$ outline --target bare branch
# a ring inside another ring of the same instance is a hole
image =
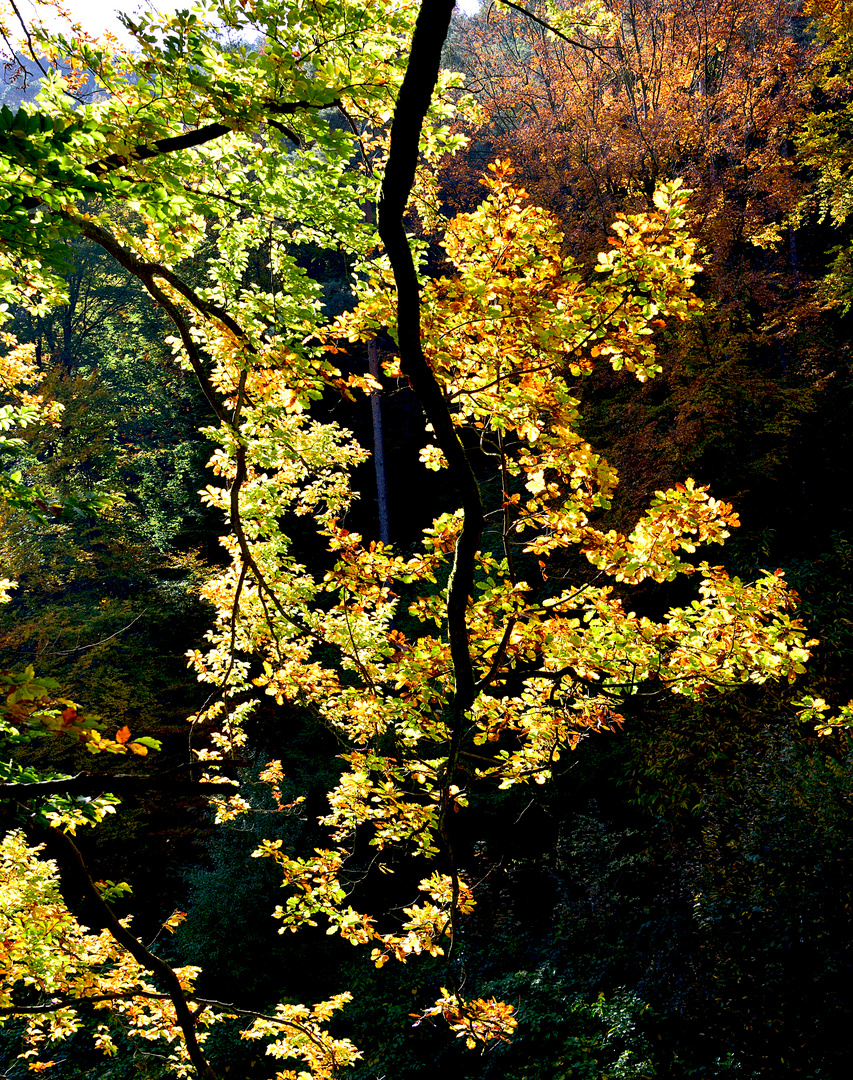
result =
[[[549,23],[543,20],[524,7],[509,0],[492,0],[492,4],[496,2],[514,10],[570,45],[592,53],[599,57],[602,47],[592,47],[578,40],[569,37]]]

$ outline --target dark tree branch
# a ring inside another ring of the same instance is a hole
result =
[[[461,488],[464,517],[448,589],[448,632],[455,679],[454,711],[459,717],[475,698],[475,688],[466,621],[466,607],[473,588],[474,566],[483,526],[483,509],[478,485],[440,388],[422,350],[420,314],[420,296],[417,274],[403,220],[417,165],[420,135],[437,79],[442,49],[454,6],[454,0],[423,0],[416,24],[406,73],[397,101],[391,129],[389,155],[378,202],[377,227],[390,261],[397,291],[398,342],[401,371],[408,377],[452,471]]]
[[[168,315],[177,329],[191,365],[208,402],[222,425],[230,431],[237,441],[236,472],[230,491],[230,521],[239,545],[243,564],[251,570],[257,582],[261,598],[266,595],[283,619],[303,632],[310,633],[307,627],[288,612],[273,591],[252,555],[240,516],[239,495],[247,477],[246,448],[240,437],[238,428],[241,412],[246,400],[247,369],[241,370],[233,415],[229,418],[214,389],[205,369],[200,349],[193,336],[191,323],[185,314],[157,284],[155,278],[163,281],[180,294],[200,316],[219,321],[253,356],[256,351],[243,328],[225,309],[205,299],[170,269],[160,264],[145,261],[124,246],[106,229],[94,222],[66,212],[66,217],[78,225],[82,234],[103,248],[142,283],[155,301]],[[237,605],[245,574],[241,573],[232,619],[235,629]],[[270,623],[270,628],[276,638],[275,629]]]
[[[113,154],[85,165],[86,171],[100,178],[136,162],[152,160],[188,149],[193,149],[220,138],[236,130],[236,125],[216,122],[173,136],[167,137],[133,147],[125,154]],[[286,103],[266,103],[265,111],[276,116],[291,115],[300,110],[332,108],[339,104],[335,101],[315,105],[306,102]],[[265,118],[268,125],[283,134],[299,148],[304,142],[294,129],[278,120]],[[26,209],[34,209],[43,202],[37,195],[21,199],[21,205]]]
[[[63,862],[69,866],[80,885],[87,902],[98,914],[102,925],[119,945],[126,949],[141,966],[161,980],[173,1005],[189,1056],[200,1080],[219,1080],[202,1052],[195,1033],[194,1018],[190,1010],[187,997],[174,970],[160,958],[151,952],[121,924],[98,890],[78,849],[69,836],[58,829],[50,827],[45,830],[51,841],[51,853],[61,852]]]
[[[477,696],[466,619],[468,601],[473,589],[475,561],[482,533],[484,515],[478,484],[438,383],[426,359],[421,338],[420,295],[417,272],[404,225],[404,216],[418,161],[420,136],[438,77],[441,55],[455,4],[453,0],[422,0],[414,31],[407,70],[397,99],[391,130],[388,158],[377,208],[377,229],[389,258],[397,292],[397,328],[401,370],[409,380],[462,492],[463,523],[448,584],[447,615],[448,633],[455,684],[449,724],[451,737],[442,783],[441,806],[438,829],[447,850],[451,880],[451,951],[457,933],[459,882],[453,845],[447,826],[449,812],[455,803],[451,791],[462,745],[464,714]]]
[[[117,1001],[131,1001],[139,999],[158,1000],[171,1000],[171,994],[157,993],[141,989],[132,989],[124,992],[76,997],[54,997],[50,1001],[36,1005],[9,1006],[0,1008],[0,1016],[36,1015],[50,1013],[62,1008],[76,1008],[84,1004]],[[227,1014],[268,1021],[297,1031],[312,1042],[335,1063],[334,1053],[304,1025],[274,1015],[236,1006],[230,1003],[193,995],[188,999],[199,1007],[194,1015],[198,1015],[204,1008],[216,1008]]]
[[[10,4],[18,21],[20,24],[27,40],[27,44],[30,55],[44,77],[47,77],[47,72],[36,54],[33,40],[28,27],[17,6],[14,0],[10,0]]]
[[[141,259],[128,249],[122,246],[109,231],[87,219],[79,218],[72,214],[65,213],[65,217],[79,226],[82,234],[107,250],[120,262],[120,253],[127,260],[123,265],[143,281],[147,278],[158,277],[170,285],[186,299],[201,315],[218,320],[236,337],[245,345],[250,347],[247,336],[242,328],[225,309],[214,303],[205,299],[169,268],[159,263],[147,262]]]
[[[175,136],[167,137],[133,147],[127,155],[114,154],[89,164],[86,169],[99,177],[135,162],[148,160],[200,146],[228,134],[236,129],[234,124],[213,123]],[[267,103],[262,110],[277,116],[291,115],[303,109],[321,109],[335,107],[337,101],[315,105],[306,102],[284,103]],[[282,133],[297,146],[302,146],[302,139],[291,127],[279,121],[267,119],[267,123]]]
[[[602,47],[592,47],[578,40],[569,37],[549,23],[543,20],[524,7],[509,0],[491,0],[516,11],[554,35],[572,46],[592,53],[598,57]]]
[[[39,781],[16,783],[12,782],[0,783],[0,800],[8,799],[23,800],[35,797],[62,795],[95,795],[107,793],[122,794],[131,794],[167,788],[169,795],[208,797],[216,792],[218,785],[201,782],[176,780],[167,775],[161,776],[138,776],[130,774],[78,774],[71,777]]]
[[[477,684],[477,689],[482,690],[486,688],[496,676],[505,658],[512,631],[516,625],[516,621],[515,617],[510,617],[507,622],[503,636],[494,659],[488,672],[481,678]]]
[[[171,277],[169,284],[175,287],[176,276],[162,266],[146,262],[124,246],[106,229],[92,221],[82,219],[66,212],[65,217],[79,227],[82,234],[103,248],[122,266],[141,282],[152,297],[170,318],[177,329],[188,358],[206,399],[220,422],[227,425],[227,417],[204,367],[200,351],[192,335],[189,323],[181,309],[169,298],[155,282],[156,277],[166,280]],[[192,296],[198,300],[198,311],[209,316],[214,305],[209,305],[189,289],[189,285],[178,291],[193,303]]]
[[[224,136],[234,130],[232,125],[213,123],[203,127],[185,132],[180,135],[156,140],[148,144],[141,144],[134,147],[126,154],[113,154],[93,162],[86,166],[87,171],[101,177],[135,162],[154,159],[172,153],[197,147]]]

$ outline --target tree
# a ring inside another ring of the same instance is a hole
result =
[[[486,108],[480,135],[496,150],[523,161],[535,199],[559,215],[578,252],[593,238],[599,244],[614,213],[629,204],[648,209],[657,183],[680,176],[692,190],[695,225],[714,257],[710,272],[720,276],[733,247],[765,226],[792,205],[799,191],[784,147],[791,136],[801,95],[798,77],[807,55],[792,28],[797,6],[772,0],[753,5],[729,0],[642,0],[625,5],[595,1],[588,4],[540,3],[525,5],[500,2],[459,28],[453,56]]]
[[[694,244],[686,232],[680,184],[658,184],[646,214],[617,216],[611,245],[591,274],[563,255],[555,220],[527,202],[506,161],[494,161],[487,197],[475,211],[444,221],[434,202],[436,162],[461,143],[449,133],[452,79],[438,70],[453,3],[223,1],[212,12],[231,30],[260,32],[263,47],[224,46],[212,21],[196,12],[131,20],[138,53],[32,31],[47,62],[71,58],[71,75],[48,69],[36,110],[0,110],[4,223],[2,295],[37,314],[66,301],[63,256],[70,238],[85,237],[138,280],[174,325],[174,351],[198,379],[215,418],[213,473],[204,499],[224,512],[228,564],[203,587],[216,612],[207,647],[190,651],[198,676],[212,687],[207,707],[191,719],[208,743],[193,750],[202,781],[224,785],[214,803],[221,821],[252,807],[229,786],[228,763],[241,752],[258,691],[313,711],[344,745],[346,769],[329,795],[332,846],[312,853],[289,852],[273,837],[254,853],[277,861],[290,893],[276,913],[285,932],[323,920],[347,941],[370,946],[376,966],[423,952],[449,956],[446,984],[421,1017],[442,1016],[470,1046],[510,1037],[515,1022],[510,1004],[465,994],[454,980],[453,951],[462,918],[476,903],[476,888],[460,864],[457,823],[480,784],[546,783],[552,764],[587,733],[621,724],[620,702],[646,692],[702,698],[748,682],[796,678],[811,647],[779,571],[747,584],[692,556],[699,544],[723,542],[738,518],[691,480],[658,494],[628,535],[596,527],[618,477],[577,432],[577,379],[603,359],[645,381],[658,373],[654,330],[696,310]],[[172,969],[117,920],[66,833],[113,805],[91,793],[121,790],[121,778],[42,777],[13,769],[1,791],[67,870],[105,934],[86,934],[62,906],[52,873],[17,835],[7,844],[7,881],[31,937],[10,935],[5,1015],[33,1016],[31,1042],[63,1036],[86,1000],[129,1014],[136,1031],[174,1046],[178,1074],[216,1075],[201,1046],[210,1023],[252,1011],[195,995],[190,971]],[[324,419],[319,404],[327,393],[371,392],[375,380],[337,367],[347,341],[370,340],[382,329],[393,335],[397,352],[385,374],[410,381],[436,441],[421,453],[428,468],[447,469],[454,501],[425,528],[423,545],[409,554],[347,532],[340,520],[355,498],[347,474],[367,454],[341,425]],[[314,1007],[286,1004],[252,1019],[243,1037],[266,1040],[268,1053],[323,1078],[355,1058],[357,1050],[325,1027],[349,996],[343,991]],[[296,253],[303,243],[346,252],[354,267],[354,309],[330,321]],[[404,918],[358,910],[346,876],[371,846],[418,900],[403,904]],[[18,702],[52,693],[30,673],[11,682],[6,737],[14,742],[22,727],[78,731],[76,706],[36,711]],[[656,619],[625,607],[630,585],[698,576],[698,597]],[[407,211],[441,235],[446,273],[427,278],[422,248],[406,235]],[[109,739],[90,726],[87,743],[120,753],[146,744],[122,727]],[[298,517],[309,520],[316,536],[300,549],[284,529]],[[264,251],[268,286],[247,277],[246,266]],[[90,75],[101,89],[91,102],[77,92]],[[264,777],[275,794],[281,775],[273,764]],[[363,211],[377,201],[375,228]]]
[[[843,4],[815,0],[805,8],[812,17],[816,37],[821,47],[816,54],[804,80],[811,93],[815,106],[809,113],[797,140],[800,162],[810,170],[814,179],[811,188],[798,209],[800,218],[815,210],[822,221],[829,221],[836,229],[845,226],[853,209],[849,144],[851,121],[851,105],[849,89],[849,75],[853,52],[853,31],[849,13]],[[830,305],[840,302],[843,310],[849,309],[850,274],[849,253],[843,244],[834,249],[835,258],[824,286],[824,298]]]

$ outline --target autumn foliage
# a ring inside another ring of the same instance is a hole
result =
[[[195,375],[210,409],[211,471],[201,499],[221,517],[221,550],[199,590],[211,614],[205,640],[187,644],[187,665],[210,693],[190,720],[183,764],[220,825],[254,812],[251,792],[236,779],[254,719],[266,706],[309,713],[335,740],[337,773],[321,817],[326,844],[292,851],[280,836],[262,838],[252,854],[279,869],[284,895],[272,913],[284,935],[315,926],[367,950],[375,969],[425,956],[447,964],[439,995],[414,1002],[417,1024],[439,1018],[470,1048],[508,1043],[519,1025],[514,1002],[456,979],[451,961],[482,892],[458,854],[458,825],[486,793],[543,784],[588,735],[619,730],[643,696],[710,708],[732,690],[796,682],[816,645],[796,611],[796,597],[775,565],[745,579],[702,550],[726,542],[739,523],[737,509],[688,473],[652,490],[624,529],[609,518],[620,475],[584,433],[584,382],[619,372],[633,394],[663,374],[662,339],[670,344],[702,317],[701,273],[723,292],[737,249],[797,206],[801,185],[785,155],[806,51],[793,35],[789,4],[688,3],[494,5],[462,30],[454,46],[489,121],[481,124],[458,75],[436,72],[453,3],[245,1],[133,22],[136,50],[35,31],[52,73],[34,107],[0,111],[0,180],[6,217],[0,254],[0,297],[37,314],[68,299],[62,252],[72,237],[96,246],[142,288],[173,330],[166,339],[176,364]],[[163,1044],[175,1075],[216,1076],[204,1050],[212,1025],[234,1020],[281,1065],[278,1077],[334,1077],[360,1053],[331,1023],[353,996],[347,987],[313,1006],[285,1000],[266,1012],[197,994],[195,968],[169,966],[116,917],[67,834],[115,809],[107,777],[99,799],[78,795],[71,774],[42,774],[9,761],[1,779],[20,826],[4,843],[3,1016],[25,1018],[26,1059],[45,1069],[52,1046],[79,1026],[78,1005],[113,1011],[133,1038]],[[428,424],[420,465],[448,478],[445,506],[423,506],[419,541],[406,549],[361,535],[346,524],[357,497],[351,476],[370,454],[327,406],[378,392],[382,385],[360,365],[365,345],[383,337],[385,384],[411,386]],[[88,715],[30,668],[1,678],[0,733],[10,745],[37,735],[74,737],[89,749],[143,759],[157,741]],[[349,883],[355,855],[373,848],[380,873],[408,874],[419,884],[408,904],[363,910]],[[89,932],[66,907],[37,837],[74,865],[105,928]],[[335,317],[301,255],[307,251],[348,259],[348,305]],[[440,192],[488,147],[488,167],[446,202]],[[31,517],[45,510],[12,472],[7,502]],[[10,384],[9,427],[45,418]],[[284,802],[280,762],[260,774],[281,815],[305,801]],[[216,22],[262,37],[262,47],[223,45]],[[825,701],[809,698],[807,717],[833,729]],[[641,589],[655,586],[666,600],[655,613]],[[105,1054],[115,1049],[106,1027],[93,1036]],[[99,93],[75,97],[91,75]]]
[[[747,3],[740,0],[685,0],[571,5],[561,1],[530,6],[540,23],[526,17],[515,5],[492,4],[469,25],[461,28],[455,54],[482,102],[487,120],[478,136],[495,152],[508,151],[524,168],[525,184],[535,201],[559,215],[572,250],[586,252],[591,238],[602,238],[616,212],[628,206],[650,208],[657,183],[678,177],[693,191],[694,224],[717,265],[724,262],[734,244],[753,235],[790,208],[799,191],[784,149],[792,134],[807,51],[796,33],[798,5],[774,0]]]

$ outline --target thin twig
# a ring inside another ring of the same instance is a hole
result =
[[[48,655],[69,655],[78,652],[94,648],[111,640],[128,630],[147,613],[149,609],[147,608],[129,623],[112,634],[92,644],[81,646],[66,650],[53,650]],[[47,655],[43,652],[42,655]]]

